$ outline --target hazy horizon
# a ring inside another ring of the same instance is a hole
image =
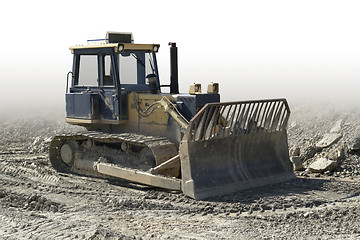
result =
[[[71,70],[72,58],[69,46],[85,43],[90,32],[122,31],[133,32],[135,43],[161,43],[158,60],[161,81],[166,84],[169,80],[169,55],[168,42],[178,42],[180,92],[186,93],[191,83],[202,83],[204,93],[209,82],[219,82],[222,101],[238,101],[252,99],[275,98],[287,98],[291,105],[316,102],[357,106],[360,99],[359,89],[360,67],[360,33],[356,31],[360,16],[356,11],[360,5],[357,1],[303,1],[299,2],[279,1],[238,1],[220,5],[216,2],[205,2],[179,1],[171,6],[165,1],[126,3],[112,2],[113,9],[108,8],[110,3],[103,5],[86,4],[86,11],[80,10],[86,1],[52,3],[40,1],[29,2],[21,1],[22,9],[17,8],[19,3],[10,2],[6,3],[0,18],[5,24],[1,33],[1,58],[0,70],[1,74],[0,115],[17,114],[45,109],[64,109],[64,98],[67,72]],[[136,9],[136,12],[123,9]]]

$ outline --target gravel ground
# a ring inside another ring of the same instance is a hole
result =
[[[60,174],[54,171],[48,161],[47,150],[51,137],[59,133],[75,131],[79,128],[65,124],[61,114],[47,113],[4,120],[0,123],[0,134],[2,141],[0,145],[0,233],[1,239],[360,239],[360,152],[356,148],[360,134],[360,109],[334,109],[327,107],[310,108],[305,106],[293,107],[288,129],[290,154],[300,158],[305,170],[296,172],[297,178],[284,183],[243,191],[233,194],[200,201],[193,200],[179,193],[166,191],[120,181],[112,182],[103,179],[67,174]],[[321,156],[337,162],[337,166],[330,171],[315,173],[309,171],[309,165]],[[315,146],[326,134],[334,131],[341,134],[341,138],[326,148],[320,148]]]

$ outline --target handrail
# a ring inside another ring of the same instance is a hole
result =
[[[66,93],[68,93],[69,78],[70,73],[71,74],[73,79],[73,72],[71,71],[70,70],[67,74],[66,88]]]

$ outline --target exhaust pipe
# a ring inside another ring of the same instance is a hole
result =
[[[176,43],[174,42],[169,42],[170,50],[170,93],[174,94],[178,94],[179,93],[178,74],[178,63],[177,50]]]

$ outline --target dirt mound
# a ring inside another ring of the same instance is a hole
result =
[[[53,201],[49,200],[45,197],[37,194],[33,194],[29,196],[4,190],[0,190],[0,200],[2,205],[6,207],[13,207],[27,210],[32,211],[44,211],[59,212],[57,211],[63,212],[62,206],[60,204]]]

